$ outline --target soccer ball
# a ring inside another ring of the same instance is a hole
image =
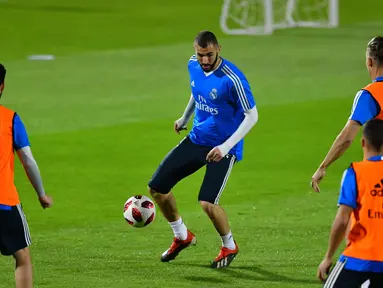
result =
[[[152,200],[146,196],[140,195],[136,195],[131,197],[125,202],[123,215],[126,221],[132,226],[138,228],[144,227],[153,222],[156,213],[156,209],[154,204]]]

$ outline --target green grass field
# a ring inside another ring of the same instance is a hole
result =
[[[221,1],[178,1],[174,0],[134,2],[123,0],[74,0],[62,1],[34,0],[0,1],[0,18],[3,24],[0,39],[0,60],[8,69],[7,84],[2,103],[20,114],[28,130],[33,151],[40,168],[47,193],[54,197],[55,204],[52,209],[42,210],[20,164],[17,162],[16,181],[29,223],[33,244],[31,248],[34,266],[35,287],[155,287],[321,287],[314,275],[327,246],[328,233],[335,213],[341,174],[350,162],[362,158],[358,139],[343,157],[329,169],[320,194],[311,192],[309,181],[332,142],[348,118],[355,93],[370,81],[364,65],[364,54],[367,41],[383,30],[380,13],[383,3],[377,0],[341,1],[341,27],[337,29],[298,29],[279,31],[269,37],[224,36],[218,26]],[[173,121],[182,114],[190,93],[186,64],[193,52],[192,43],[195,34],[202,29],[210,29],[216,32],[223,47],[222,56],[232,61],[245,73],[251,84],[259,110],[259,122],[246,138],[244,160],[235,167],[220,201],[228,213],[234,235],[240,247],[240,254],[229,269],[212,270],[207,266],[219,251],[220,239],[197,202],[197,194],[203,175],[202,170],[181,182],[174,190],[183,219],[197,237],[197,245],[185,251],[173,262],[165,264],[159,261],[159,256],[171,243],[172,233],[170,227],[159,212],[155,222],[143,230],[128,227],[122,215],[124,200],[135,194],[147,194],[147,182],[164,156],[182,137],[172,131]],[[0,261],[0,287],[14,287],[13,259],[2,257]],[[27,56],[33,54],[55,54],[55,61],[28,61]]]

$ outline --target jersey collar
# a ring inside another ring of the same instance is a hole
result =
[[[383,76],[379,76],[381,77],[377,77],[374,81],[375,82],[383,82]]]
[[[209,72],[204,72],[205,76],[208,76],[212,74],[220,68],[223,62],[223,60],[220,56],[219,58],[219,62],[220,61],[216,68],[213,70]],[[382,78],[383,80],[383,77]]]
[[[376,155],[374,156],[373,156],[367,159],[367,160],[372,161],[382,161],[383,160],[383,156],[381,155]]]

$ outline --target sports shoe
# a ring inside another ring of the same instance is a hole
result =
[[[173,241],[169,249],[164,252],[161,257],[161,261],[164,262],[168,262],[175,259],[178,254],[184,249],[188,247],[188,246],[192,244],[193,246],[196,242],[196,239],[194,234],[191,231],[187,230],[187,236],[186,240],[181,240],[175,237],[174,236]]]
[[[234,260],[239,251],[237,243],[234,240],[235,244],[235,249],[229,249],[225,247],[221,247],[220,253],[218,255],[214,260],[212,264],[211,263],[211,268],[220,268],[229,267],[230,263]]]

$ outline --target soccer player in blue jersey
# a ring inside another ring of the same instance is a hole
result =
[[[377,117],[381,119],[381,106],[383,98],[383,90],[372,93],[367,87],[359,90],[354,99],[351,114],[345,126],[335,140],[325,158],[319,166],[317,170],[313,175],[311,181],[311,185],[314,191],[320,192],[319,184],[325,175],[327,167],[331,164],[344,154],[344,153],[352,143],[361,128],[367,121]],[[383,36],[377,36],[370,40],[367,45],[366,58],[366,66],[373,83],[379,82],[383,82]]]
[[[29,246],[32,244],[27,221],[21,205],[19,199],[17,190],[13,183],[14,175],[14,162],[13,154],[15,150],[26,173],[37,194],[40,204],[44,209],[52,206],[52,198],[45,194],[39,169],[31,151],[30,144],[25,127],[18,114],[9,109],[1,106],[0,125],[0,133],[2,133],[0,155],[0,221],[0,254],[8,256],[12,255],[16,262],[15,271],[15,283],[17,288],[28,288],[33,287],[32,266],[30,257]],[[2,94],[5,86],[6,68],[0,63],[0,98]]]
[[[195,54],[190,59],[188,63],[188,69],[190,77],[191,96],[183,115],[174,124],[174,131],[179,134],[181,130],[185,130],[193,112],[194,116],[193,126],[189,133],[163,160],[149,182],[149,191],[174,232],[174,237],[170,248],[161,255],[161,262],[167,262],[173,260],[184,249],[196,241],[195,235],[187,228],[177,209],[175,198],[171,190],[178,182],[205,166],[206,171],[198,196],[198,200],[202,208],[211,220],[222,240],[222,246],[220,252],[211,265],[212,268],[228,267],[238,252],[238,246],[233,237],[226,213],[219,204],[219,200],[222,194],[234,164],[243,158],[243,138],[258,121],[258,114],[250,86],[244,74],[233,64],[219,55],[221,48],[214,34],[209,31],[202,31],[196,37],[194,43]]]
[[[363,129],[361,144],[363,151],[363,161],[355,161],[343,172],[338,203],[338,210],[331,229],[328,241],[328,247],[323,259],[317,270],[317,277],[325,283],[323,288],[351,288],[368,287],[373,288],[383,287],[383,250],[381,246],[383,237],[383,231],[381,225],[382,217],[382,189],[383,159],[382,155],[383,149],[383,120],[373,119],[366,122]],[[333,263],[333,259],[345,234],[350,242],[343,251],[328,277],[327,276]],[[351,232],[346,235],[348,222],[351,222]]]

